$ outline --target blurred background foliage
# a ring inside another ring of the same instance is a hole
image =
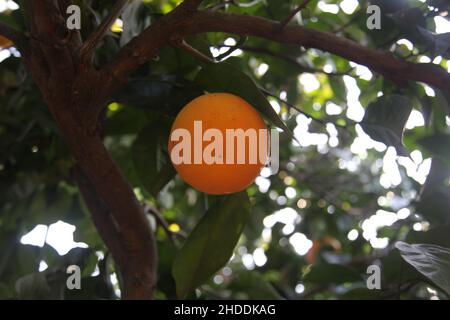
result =
[[[166,47],[150,62],[142,66],[112,98],[105,112],[104,129],[105,143],[133,186],[138,199],[147,205],[149,221],[156,231],[159,253],[157,299],[176,298],[177,294],[199,299],[447,299],[450,293],[450,135],[450,93],[415,82],[400,88],[364,67],[328,53],[293,45],[280,44],[257,38],[244,38],[222,33],[213,33],[189,38],[188,42],[205,55],[220,61],[220,73],[208,69],[218,67],[206,64],[178,48]],[[0,59],[0,298],[61,298],[112,299],[120,297],[120,279],[107,249],[100,238],[72,178],[71,169],[74,163],[37,89],[21,61],[19,52],[2,40]],[[232,92],[250,99],[271,123],[280,127],[281,118],[300,144],[292,140],[289,134],[282,134],[280,140],[280,171],[271,177],[266,168],[246,192],[228,197],[208,197],[192,189],[178,178],[168,161],[166,143],[171,123],[180,109],[205,90]],[[290,22],[344,36],[371,48],[391,51],[394,55],[413,62],[434,64],[449,71],[450,41],[449,0],[389,0],[355,1],[314,0]],[[133,2],[115,24],[95,58],[98,67],[110,60],[119,49],[147,26],[174,8],[181,1],[145,0]],[[218,10],[282,20],[303,1],[261,0],[205,0],[202,10]],[[87,36],[108,13],[113,1],[95,0],[77,0],[82,9],[82,34]],[[27,30],[27,22],[20,8],[26,1],[0,1],[0,20],[22,30]],[[82,290],[66,290],[66,267],[77,263],[82,269]],[[369,4],[379,5],[382,13],[382,30],[368,30],[366,9]],[[381,290],[367,290],[367,266],[378,264],[382,271]],[[242,230],[241,236],[233,239],[233,232]],[[190,245],[180,250],[187,236]],[[196,286],[182,287],[190,279]],[[206,249],[201,258],[199,246]]]

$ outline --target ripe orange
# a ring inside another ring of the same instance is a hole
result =
[[[168,146],[170,156],[176,170],[183,180],[196,189],[209,194],[228,194],[241,191],[248,187],[256,178],[267,160],[268,138],[268,130],[263,120],[257,111],[248,103],[238,96],[225,93],[215,93],[201,96],[188,103],[177,116],[171,130]],[[257,133],[264,131],[266,136],[257,134],[253,146],[257,145],[257,162],[251,160],[254,149],[250,149],[250,137],[245,137],[245,159],[244,163],[238,161],[238,139],[227,139],[228,129],[242,129],[241,132],[248,130]],[[192,137],[190,146],[180,151],[179,143],[184,142],[184,138],[174,139],[176,129],[182,129]],[[211,145],[219,140],[222,135],[222,147],[217,143],[214,151],[210,153],[216,160],[212,163],[205,160],[205,153]],[[181,163],[175,161],[173,156],[177,150],[180,156],[190,156],[191,162],[185,161]],[[202,159],[195,164],[194,146],[201,147]],[[207,137],[203,134],[209,131],[208,129],[215,129],[216,135]],[[199,140],[198,121],[201,121],[201,140],[196,144],[195,139]],[[227,159],[227,143],[234,143],[234,147],[230,145]],[[259,155],[261,149],[264,155]]]

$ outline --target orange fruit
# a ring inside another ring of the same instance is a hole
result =
[[[322,246],[320,241],[318,240],[313,240],[313,242],[312,246],[307,253],[305,257],[306,261],[310,264],[314,264],[317,258],[318,253],[320,252],[321,246]]]
[[[169,154],[176,170],[183,180],[196,189],[205,193],[217,195],[234,193],[244,190],[253,182],[268,159],[268,149],[269,133],[266,125],[257,111],[248,103],[240,97],[226,93],[215,93],[201,96],[193,100],[184,107],[177,116],[172,127],[168,145]],[[237,133],[249,133],[243,138],[235,138]],[[186,138],[177,133],[189,134],[190,138],[190,145]],[[245,149],[241,142],[244,141]]]
[[[10,48],[13,44],[9,39],[0,35],[0,49],[5,49]]]

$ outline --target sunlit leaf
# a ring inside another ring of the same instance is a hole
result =
[[[395,245],[398,250],[400,250],[401,255],[405,261],[412,265],[415,269],[428,278],[439,287],[447,292],[447,294],[450,294],[450,250],[441,246],[425,244],[408,244],[404,242],[397,242]]]

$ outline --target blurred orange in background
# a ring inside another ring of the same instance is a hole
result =
[[[13,44],[9,39],[0,35],[0,49],[5,49],[10,48]]]

